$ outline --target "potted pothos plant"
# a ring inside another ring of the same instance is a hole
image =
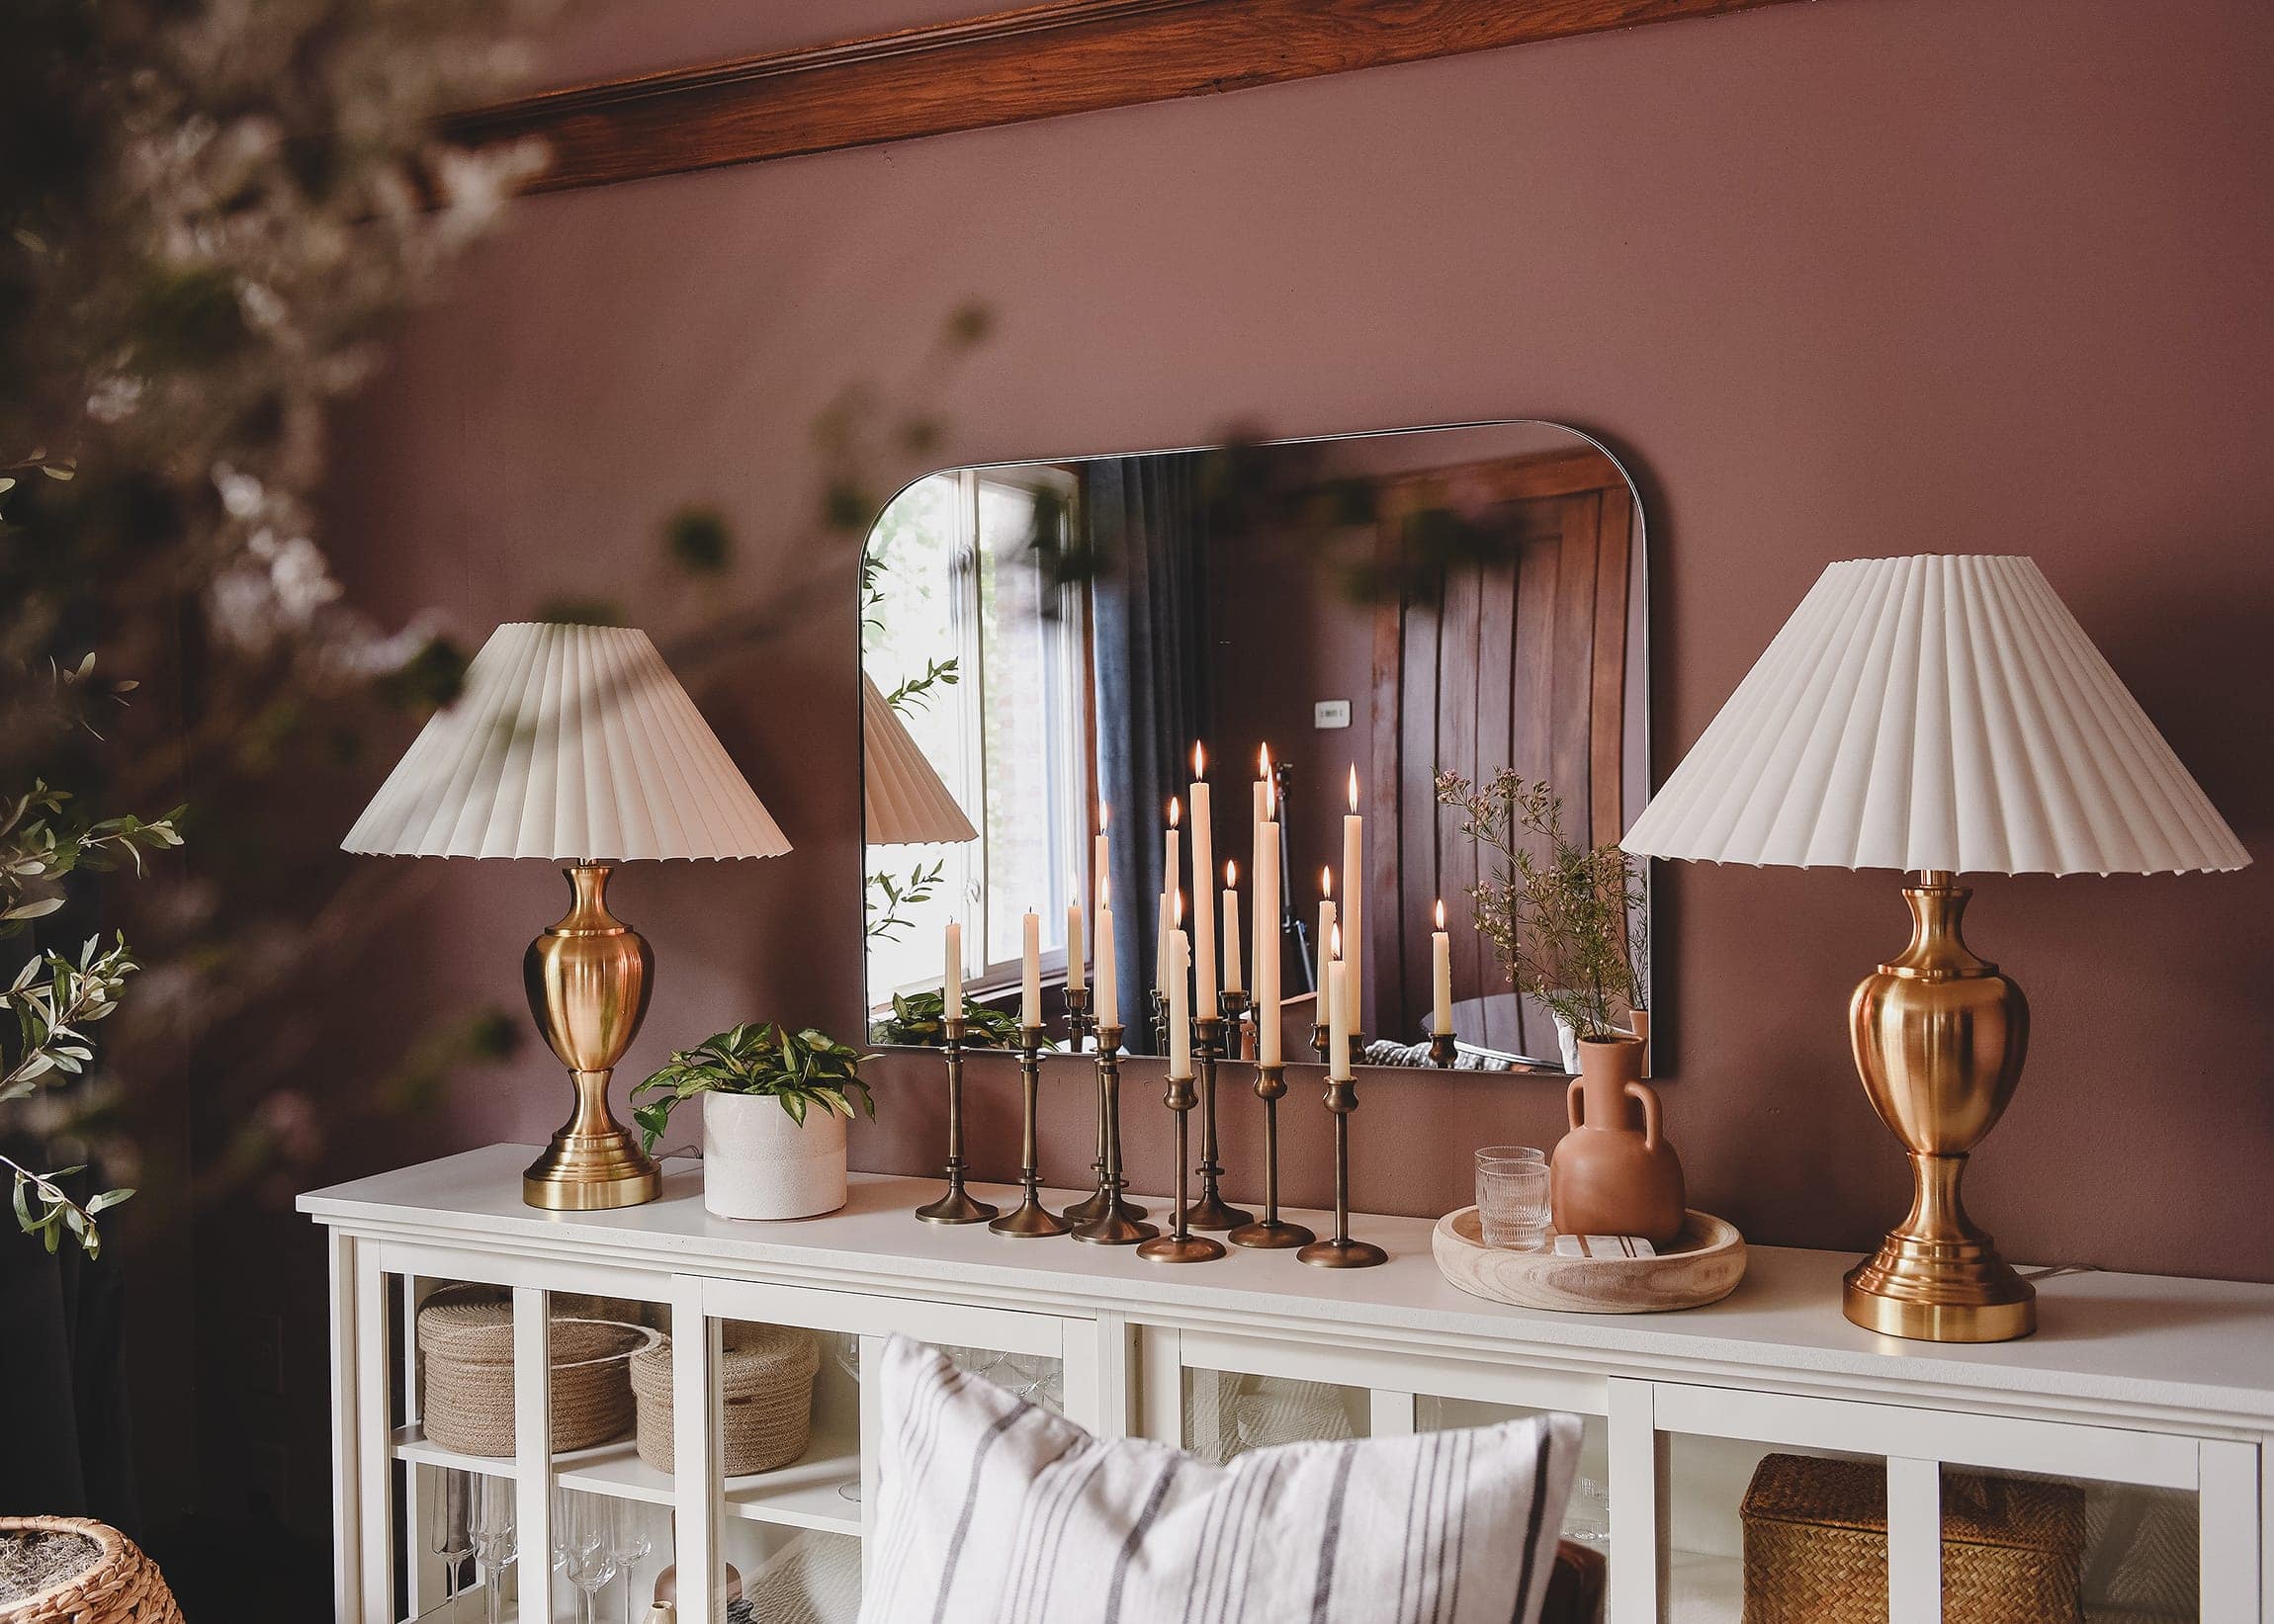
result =
[[[652,1153],[679,1103],[703,1096],[704,1200],[707,1210],[725,1218],[789,1220],[832,1211],[846,1202],[846,1123],[857,1111],[875,1118],[874,1098],[858,1070],[865,1056],[813,1028],[794,1031],[779,1023],[743,1024],[715,1035],[692,1050],[681,1052],[631,1091],[634,1116]]]

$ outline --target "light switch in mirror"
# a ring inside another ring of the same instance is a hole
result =
[[[1482,780],[1504,767],[1552,785],[1575,839],[1615,842],[1648,795],[1647,553],[1637,494],[1618,461],[1578,430],[1514,420],[1293,442],[947,470],[915,481],[875,521],[861,571],[868,1003],[875,1042],[935,1041],[946,923],[961,921],[965,992],[1016,1019],[1024,914],[1038,914],[1049,1023],[1061,1036],[1070,935],[1086,963],[1100,885],[1109,890],[1127,1046],[1149,1053],[1172,796],[1180,801],[1175,887],[1195,933],[1202,902],[1221,941],[1226,878],[1249,954],[1262,928],[1278,944],[1289,1060],[1309,1059],[1324,871],[1346,893],[1345,820],[1354,777],[1364,826],[1357,908],[1360,1024],[1372,1060],[1422,1059],[1432,1023],[1434,903],[1448,911],[1454,1028],[1464,1064],[1561,1068],[1548,1011],[1520,996],[1471,918],[1479,855],[1435,793],[1441,772]],[[1279,799],[1279,896],[1252,895],[1258,746],[1269,744]],[[1194,743],[1204,746],[1211,814],[1204,836],[1189,820]]]

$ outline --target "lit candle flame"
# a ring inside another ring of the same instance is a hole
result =
[[[1205,778],[1205,756],[1203,743],[1195,741],[1192,750],[1192,767],[1194,780]]]
[[[1336,960],[1341,960],[1344,954],[1342,926],[1338,923],[1333,928],[1331,938],[1331,957]]]
[[[1110,818],[1110,806],[1100,800],[1098,807],[1097,831],[1102,834],[1108,830]]]
[[[1173,894],[1173,928],[1181,928],[1183,920],[1183,900],[1181,889]]]
[[[1227,890],[1235,889],[1237,884],[1237,862],[1228,860],[1225,865],[1225,876],[1224,885]]]
[[[1435,928],[1441,931],[1445,928],[1445,910],[1443,898],[1438,898],[1435,905]]]
[[[1110,910],[1110,873],[1100,873],[1099,878],[1097,908],[1102,913]]]
[[[1268,742],[1259,745],[1259,778],[1267,782],[1272,779],[1271,762]]]
[[[1333,874],[1331,866],[1321,868],[1321,896],[1325,898],[1331,898],[1333,895]]]
[[[1168,804],[1168,822],[1170,827],[1175,828],[1181,824],[1181,799],[1173,795]]]
[[[1348,783],[1348,802],[1350,811],[1354,813],[1358,810],[1358,783],[1354,762],[1350,769]]]

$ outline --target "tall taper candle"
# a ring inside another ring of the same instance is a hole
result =
[[[1096,915],[1095,951],[1096,955],[1094,1012],[1099,1027],[1119,1027],[1117,968],[1115,955],[1114,924],[1108,890],[1101,888]]]
[[[1336,958],[1329,961],[1324,994],[1329,1008],[1329,1076],[1331,1080],[1349,1079],[1351,1075],[1351,1043],[1353,1003],[1350,987],[1350,967],[1346,959]]]
[[[945,926],[945,942],[942,1016],[943,1020],[959,1020],[963,1013],[963,934],[961,922],[952,920]]]
[[[1042,1009],[1040,964],[1040,919],[1036,912],[1030,909],[1022,914],[1021,992],[1020,1023],[1024,1028],[1035,1029],[1042,1026]]]
[[[1165,834],[1162,897],[1163,912],[1167,913],[1170,895],[1181,890],[1181,811],[1180,799],[1173,796],[1168,803],[1168,820]],[[1155,986],[1165,989],[1170,978],[1167,938],[1170,925],[1164,920],[1157,943]]]
[[[1243,991],[1240,915],[1236,863],[1228,860],[1225,866],[1224,884],[1222,894],[1222,989],[1231,992]]]
[[[1358,812],[1358,784],[1354,763],[1350,770],[1348,796],[1349,812],[1344,820],[1342,915],[1343,948],[1352,997],[1354,1027],[1362,1023],[1364,961],[1363,895],[1366,883],[1363,848],[1364,819]]]
[[[1108,830],[1110,818],[1110,806],[1101,802],[1098,807],[1097,831],[1093,840],[1093,866],[1092,903],[1093,909],[1101,909],[1105,906],[1109,889],[1110,851]]]
[[[1066,913],[1067,989],[1072,992],[1079,993],[1086,989],[1086,952],[1084,908],[1079,899],[1069,902]]]
[[[1196,741],[1192,751],[1193,779],[1190,785],[1191,839],[1190,848],[1193,899],[1191,942],[1193,954],[1193,982],[1203,1010],[1211,1009],[1218,981],[1217,946],[1215,934],[1214,872],[1211,787],[1205,779],[1205,748]]]
[[[1447,1035],[1452,1029],[1452,1010],[1449,937],[1445,927],[1444,905],[1441,897],[1436,903],[1434,932],[1432,938],[1433,1013],[1433,1035]]]
[[[1167,1075],[1172,1078],[1184,1079],[1193,1076],[1188,971],[1190,952],[1187,935],[1182,929],[1173,929],[1170,934],[1171,978],[1168,986],[1169,1032],[1169,1064]]]
[[[1254,892],[1258,899],[1255,907],[1254,1017],[1258,1039],[1258,1063],[1267,1066],[1281,1065],[1281,937],[1278,907],[1280,892],[1278,824],[1268,817],[1256,826]],[[1266,811],[1274,811],[1268,796],[1264,803]]]

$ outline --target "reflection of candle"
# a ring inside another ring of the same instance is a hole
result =
[[[1030,909],[1023,913],[1021,921],[1022,940],[1020,1023],[1024,1028],[1039,1028],[1042,1024],[1040,962],[1040,922],[1038,913]]]
[[[1254,889],[1256,893],[1254,989],[1259,1064],[1276,1066],[1281,1062],[1279,897],[1280,893],[1278,824],[1268,815],[1256,825]],[[1274,810],[1266,784],[1260,783],[1258,805],[1268,814]],[[1268,777],[1268,749],[1262,759],[1267,781]]]
[[[1188,939],[1183,929],[1172,929],[1169,939],[1172,976],[1168,988],[1170,1057],[1167,1075],[1180,1080],[1193,1076],[1186,968],[1191,960]]]
[[[1336,933],[1337,916],[1333,898],[1333,872],[1330,866],[1321,870],[1321,897],[1318,932],[1316,940],[1316,974],[1314,979],[1319,997],[1323,1001],[1326,995],[1327,968],[1336,955],[1329,947]]]
[[[1339,956],[1329,960],[1324,993],[1329,1009],[1329,1075],[1332,1080],[1350,1078],[1350,1044],[1352,1021],[1352,999],[1350,987],[1350,965]],[[1338,952],[1343,948],[1338,931],[1336,945]]]
[[[1193,779],[1190,785],[1191,809],[1191,862],[1194,895],[1191,939],[1195,991],[1205,1009],[1217,983],[1217,950],[1213,897],[1212,795],[1204,776],[1206,759],[1202,745],[1195,741],[1192,754]]]
[[[1236,889],[1237,871],[1235,862],[1226,861],[1222,898],[1222,952],[1223,956],[1222,986],[1226,992],[1242,991],[1241,938],[1239,900]]]
[[[1101,802],[1098,807],[1097,830],[1093,842],[1093,907],[1102,909],[1106,904],[1110,873],[1108,829],[1110,814],[1110,807]]]
[[[1363,947],[1362,897],[1366,881],[1363,856],[1363,817],[1357,813],[1358,788],[1355,765],[1350,770],[1348,797],[1349,812],[1344,821],[1342,928],[1345,936],[1343,955],[1348,964],[1354,1022],[1357,1020],[1363,997]]]
[[[1086,952],[1084,912],[1080,900],[1069,902],[1066,912],[1067,986],[1070,992],[1080,993],[1086,986],[1085,968]]]
[[[1109,899],[1109,887],[1101,880],[1097,896],[1095,948],[1096,954],[1096,978],[1095,1015],[1099,1026],[1119,1026],[1119,1018],[1113,919]]]
[[[962,982],[963,968],[962,927],[959,921],[949,921],[945,928],[945,968],[942,996],[943,1019],[958,1020],[962,1017]]]
[[[1170,975],[1167,938],[1169,926],[1166,921],[1170,894],[1181,889],[1181,801],[1174,796],[1169,800],[1162,890],[1162,906],[1164,921],[1158,934],[1155,979],[1156,986],[1165,990]]]
[[[1448,934],[1445,928],[1444,905],[1441,897],[1436,903],[1435,928],[1432,939],[1432,964],[1434,1002],[1433,1033],[1440,1036],[1451,1033],[1451,976]]]

